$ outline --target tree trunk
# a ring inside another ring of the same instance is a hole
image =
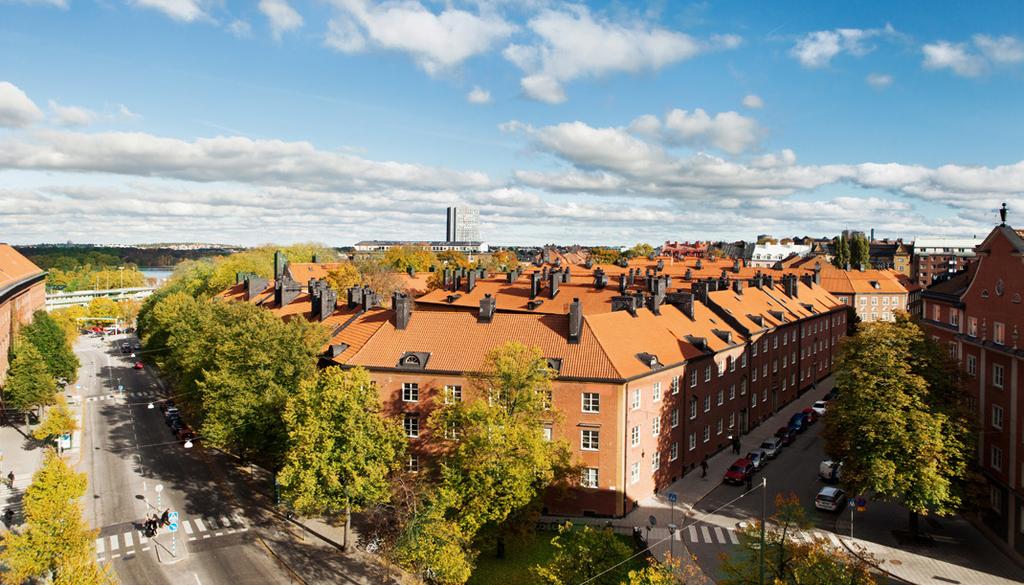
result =
[[[909,530],[912,536],[918,536],[920,533],[920,524],[919,522],[920,516],[917,512],[913,511],[909,511]]]
[[[30,433],[30,412],[27,409],[25,412],[26,436]]]
[[[503,535],[499,535],[497,539],[496,552],[496,559],[505,559],[505,540]]]
[[[342,550],[345,551],[349,550],[348,549],[350,528],[351,526],[351,515],[350,504],[348,500],[346,500],[346,509],[345,513],[346,515]]]

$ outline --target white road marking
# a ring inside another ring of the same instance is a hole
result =
[[[186,534],[192,534],[193,530],[189,522],[187,520],[182,522],[183,527]]]
[[[111,559],[113,559],[117,558],[121,556],[120,553],[115,553],[111,555]]]
[[[725,544],[726,542],[725,536],[721,527],[714,527],[715,534],[719,544]]]
[[[222,532],[218,532],[214,534],[216,535],[214,536],[222,536],[225,534]]]
[[[195,525],[196,529],[200,532],[203,532],[207,530],[207,529],[203,522],[200,518],[195,518],[192,520]]]
[[[704,525],[701,526],[701,532],[705,543],[710,543],[712,542],[710,533],[708,527]]]
[[[97,554],[101,554],[105,551],[105,547],[104,546],[105,542],[104,538],[101,537],[96,539],[96,544]]]
[[[205,534],[201,537],[205,539],[207,538],[210,538],[211,535],[209,534]]]
[[[191,541],[195,541],[196,539],[196,537],[189,537],[188,540]]]
[[[124,544],[126,548],[133,546],[133,540],[131,531],[123,534]]]
[[[690,536],[690,541],[693,542],[697,542],[697,532],[696,527],[695,525],[691,525],[688,527],[688,531]]]
[[[117,535],[112,535],[109,537],[110,545],[110,549],[111,551],[116,550],[119,548],[119,543],[117,539]]]
[[[739,544],[739,541],[736,535],[736,534],[735,530],[728,530],[727,533],[729,536],[732,543],[732,544],[737,545]]]
[[[146,551],[150,550],[150,547],[147,546],[142,548],[142,551]]]

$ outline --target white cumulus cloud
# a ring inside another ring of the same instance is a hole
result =
[[[490,92],[476,85],[467,95],[467,102],[475,104],[489,104],[492,100]]]
[[[266,16],[270,25],[272,33],[275,39],[280,39],[283,34],[300,28],[304,23],[303,17],[285,0],[260,0],[258,7],[261,12]]]
[[[871,86],[878,89],[882,89],[887,87],[892,84],[893,80],[892,76],[888,74],[874,73],[870,73],[865,78],[866,82]]]
[[[250,37],[252,31],[250,23],[244,20],[236,19],[229,23],[226,27],[227,31],[234,36],[242,39]]]
[[[133,4],[140,7],[154,9],[163,13],[172,19],[184,22],[190,22],[207,19],[209,17],[198,0],[132,0]]]
[[[0,127],[11,127],[15,128],[27,126],[41,119],[43,115],[41,111],[31,99],[18,87],[8,81],[0,81]]]
[[[986,35],[974,35],[973,40],[975,44],[990,61],[999,64],[1015,64],[1024,63],[1024,44],[1021,40],[1011,36],[1004,36],[996,38]]]
[[[333,4],[338,8],[339,14],[331,20],[326,41],[327,46],[348,53],[361,52],[372,46],[409,53],[427,73],[433,75],[459,65],[468,58],[486,52],[496,43],[512,34],[516,28],[496,14],[486,13],[476,14],[449,6],[435,14],[417,0],[376,4],[363,0],[334,0]]]
[[[96,112],[82,107],[62,105],[52,99],[48,101],[49,108],[53,115],[53,117],[58,124],[65,126],[86,126],[90,125],[96,121],[98,116]]]
[[[703,51],[715,48],[735,48],[742,40],[736,35],[721,35],[703,43],[683,33],[641,23],[621,24],[593,15],[586,7],[574,5],[560,9],[544,9],[526,24],[536,37],[532,43],[508,45],[502,55],[526,73],[521,81],[522,90],[530,98],[549,103],[559,103],[566,100],[564,84],[575,79],[601,76],[617,72],[655,71],[673,63],[688,59]]]
[[[747,94],[743,99],[742,103],[745,107],[753,109],[760,109],[764,107],[764,103],[761,97],[757,95],[753,94]]]
[[[924,57],[923,66],[928,69],[939,69],[948,68],[958,75],[966,77],[972,77],[980,75],[985,71],[986,65],[984,59],[969,50],[965,43],[953,43],[945,41],[923,45],[922,50]]]
[[[832,59],[841,53],[847,53],[858,57],[866,54],[875,48],[866,42],[881,35],[897,35],[896,31],[889,24],[885,28],[877,29],[840,28],[832,30],[810,32],[800,39],[790,50],[790,54],[800,62],[805,68],[821,68],[829,65]]]

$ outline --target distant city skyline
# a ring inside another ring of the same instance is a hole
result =
[[[968,237],[989,232],[1006,200],[1012,225],[1024,211],[1024,5],[1018,2],[852,3],[692,3],[404,2],[277,0],[272,2],[0,0],[0,239],[15,244],[95,240],[131,244],[158,241],[223,241],[243,245],[316,241],[341,247],[362,240],[438,239],[445,209],[453,204],[479,208],[479,228],[487,242],[613,244],[675,240],[751,240],[756,233],[815,235],[874,229],[877,238]]]

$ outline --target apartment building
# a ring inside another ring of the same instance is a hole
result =
[[[45,272],[8,244],[0,243],[0,386],[1,388],[9,366],[9,352],[13,338],[20,326],[31,322],[33,313],[45,307]]]
[[[974,249],[982,241],[975,238],[918,238],[914,241],[911,274],[912,278],[920,285],[927,286],[933,283],[936,279],[948,276],[962,271],[975,256]]]
[[[864,269],[860,270],[842,270],[828,263],[821,263],[821,286],[837,297],[840,301],[853,307],[862,322],[893,321],[897,311],[909,311],[909,292],[899,279],[900,274],[893,270]]]
[[[924,317],[921,321],[931,336],[960,361],[966,374],[970,402],[978,427],[978,462],[988,486],[988,503],[982,515],[984,523],[1009,550],[1024,557],[1024,402],[1020,393],[1024,390],[1024,262],[1024,230],[1016,230],[1005,224],[1005,205],[1002,225],[996,227],[975,249],[977,258],[963,272],[929,287],[922,294]]]

